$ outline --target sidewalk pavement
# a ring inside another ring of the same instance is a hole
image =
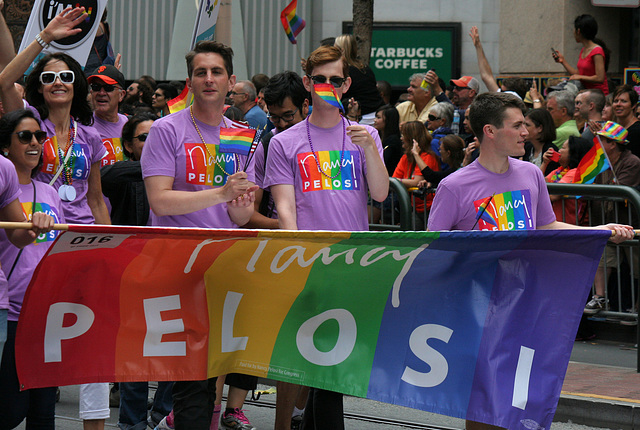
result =
[[[558,406],[554,421],[559,422],[571,422],[590,426],[617,429],[640,429],[640,374],[636,373],[638,350],[634,345],[635,335],[635,328],[621,326],[613,324],[600,324],[605,330],[600,330],[598,339],[590,341],[575,341],[571,357],[562,389],[562,394]],[[619,336],[623,330],[625,336]]]

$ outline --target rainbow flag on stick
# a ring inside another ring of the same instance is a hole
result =
[[[193,95],[191,94],[187,85],[186,84],[184,88],[179,96],[167,102],[167,105],[169,108],[170,113],[174,113],[186,108],[186,107],[191,105],[193,101]]]
[[[297,10],[297,0],[292,0],[290,4],[282,11],[280,16],[283,27],[287,36],[292,44],[297,44],[296,37],[304,28],[306,24],[306,22],[296,14]]]
[[[256,129],[229,128],[221,127],[220,132],[220,137],[219,152],[226,153],[234,153],[247,156],[250,153],[256,133]]]
[[[339,108],[340,110],[345,111],[343,106],[335,91],[334,85],[323,83],[325,84],[314,84],[314,89],[317,95],[321,97],[324,101],[335,107]]]
[[[598,136],[594,136],[594,145],[582,159],[579,164],[574,178],[573,183],[579,183],[588,184],[593,183],[597,175],[605,171],[611,166]]]

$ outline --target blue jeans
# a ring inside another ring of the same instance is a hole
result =
[[[123,430],[144,430],[147,426],[147,410],[148,388],[148,382],[131,382],[125,383],[121,382],[119,385],[120,393],[120,402],[118,427]],[[154,398],[153,406],[151,412],[157,412],[164,416],[168,415],[173,406],[172,397],[172,390],[173,382],[159,382]]]

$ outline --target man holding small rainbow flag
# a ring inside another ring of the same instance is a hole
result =
[[[383,162],[381,141],[375,129],[371,127],[350,123],[341,115],[339,101],[343,93],[347,91],[351,83],[348,73],[348,66],[339,48],[323,46],[311,53],[306,63],[303,83],[306,90],[310,92],[314,108],[310,116],[303,121],[274,136],[271,140],[263,187],[270,187],[277,209],[280,228],[290,230],[368,231],[367,203],[369,194],[375,201],[382,201],[387,197],[389,184],[388,174]],[[344,428],[342,393],[312,387],[305,410],[303,428],[320,430],[327,429],[339,430]]]
[[[201,41],[186,56],[188,76],[186,83],[193,96],[193,104],[154,123],[143,151],[142,172],[151,209],[150,220],[153,226],[216,228],[236,228],[247,223],[253,212],[254,190],[252,164],[248,163],[256,130],[238,129],[238,125],[223,116],[223,108],[226,95],[236,83],[232,62],[233,50],[216,41]],[[173,423],[176,428],[183,428],[208,430],[212,422],[218,424],[220,409],[214,410],[216,377],[201,381],[176,381],[173,390],[174,408]]]

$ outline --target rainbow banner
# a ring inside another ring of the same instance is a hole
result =
[[[191,94],[187,85],[186,84],[184,88],[179,96],[175,98],[168,101],[167,103],[170,113],[174,113],[184,109],[192,104],[193,100],[193,95]]]
[[[579,183],[588,184],[593,183],[597,175],[607,170],[610,166],[609,162],[602,145],[597,135],[594,138],[594,145],[583,157],[579,164],[574,178],[573,183]]]
[[[331,390],[357,396],[511,428],[550,428],[582,310],[609,232],[588,230],[483,232],[310,232],[81,226],[70,226],[70,231],[60,234],[36,271],[26,295],[18,328],[16,345],[19,380],[27,388],[114,381],[199,380],[232,371]]]
[[[333,106],[338,108],[344,112],[344,108],[341,102],[336,93],[335,88],[332,84],[322,83],[320,84],[313,84],[314,90],[318,96],[326,102]]]
[[[250,154],[256,134],[256,130],[248,128],[232,128],[220,127],[220,137],[219,152],[226,153],[234,153],[247,156]]]
[[[301,18],[297,15],[297,0],[292,0],[290,4],[281,12],[280,16],[283,27],[287,36],[292,44],[297,44],[296,36],[303,30],[306,24],[305,20]]]

